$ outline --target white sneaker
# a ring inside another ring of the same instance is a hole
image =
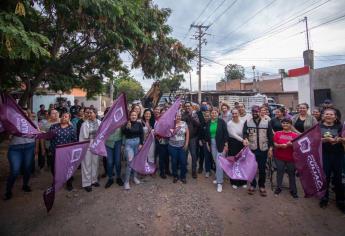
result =
[[[125,182],[124,185],[124,189],[126,190],[130,190],[130,186],[129,182]]]
[[[210,174],[209,172],[206,172],[205,175],[206,178],[209,178]]]
[[[213,184],[217,184],[217,180],[215,180],[214,179]]]
[[[217,184],[217,192],[220,192],[218,193],[222,192],[222,184]]]
[[[234,185],[232,185],[233,190],[234,189],[238,189],[238,186]]]
[[[140,184],[141,183],[139,179],[137,177],[133,177],[133,180],[135,184]]]
[[[246,183],[245,185],[242,186],[242,188],[246,189],[247,187]]]

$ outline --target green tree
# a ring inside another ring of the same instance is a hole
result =
[[[160,80],[160,88],[163,93],[169,93],[169,97],[178,90],[180,89],[182,82],[186,81],[185,80],[183,76],[184,75],[173,75],[166,78]]]
[[[144,90],[140,83],[132,77],[126,76],[121,77],[115,80],[114,89],[114,97],[116,97],[122,92],[126,93],[127,100],[128,102],[132,102],[135,100],[140,100],[144,95]]]
[[[0,50],[0,81],[2,89],[10,90],[18,88],[20,84],[26,84],[25,89],[20,101],[23,105],[31,97],[37,88],[44,85],[55,91],[59,90],[66,91],[76,86],[87,89],[89,97],[104,92],[104,78],[113,78],[114,72],[128,72],[129,68],[124,65],[121,55],[128,55],[132,57],[132,68],[141,68],[147,78],[159,78],[166,75],[178,72],[187,72],[190,68],[188,63],[194,56],[193,52],[175,39],[168,36],[172,29],[166,24],[170,13],[170,9],[161,9],[150,0],[71,0],[67,1],[63,0],[3,0],[0,4],[0,37],[2,46]]]
[[[225,68],[225,79],[226,81],[238,79],[244,79],[245,73],[244,67],[240,65],[234,64],[228,64]]]

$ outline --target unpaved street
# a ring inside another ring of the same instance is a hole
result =
[[[212,183],[213,177],[208,179],[201,175],[195,180],[189,177],[186,185],[179,183],[173,184],[171,178],[164,180],[158,177],[145,177],[141,185],[133,185],[131,191],[126,191],[116,185],[104,190],[105,179],[101,179],[101,187],[93,189],[91,193],[85,192],[80,186],[81,175],[77,173],[74,184],[76,190],[69,192],[63,189],[57,194],[54,207],[51,212],[47,215],[42,198],[42,193],[52,180],[49,172],[44,171],[39,175],[31,180],[33,192],[24,194],[20,189],[20,178],[16,183],[13,200],[5,202],[0,200],[0,220],[1,224],[0,235],[146,235],[290,235],[345,235],[345,217],[335,208],[333,200],[330,207],[326,209],[319,209],[317,199],[305,199],[301,197],[297,200],[293,199],[286,189],[278,198],[269,190],[267,198],[262,197],[257,193],[253,196],[249,196],[244,189],[233,190],[227,180],[222,193],[217,193]],[[1,181],[1,189],[3,193],[5,182]],[[299,195],[302,196],[301,189]]]

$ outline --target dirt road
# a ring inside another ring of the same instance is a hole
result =
[[[249,196],[244,189],[233,190],[227,180],[221,193],[217,193],[212,183],[213,177],[208,179],[200,174],[196,180],[189,177],[186,185],[179,183],[173,184],[171,177],[164,180],[158,177],[145,177],[141,185],[133,185],[131,191],[126,191],[116,185],[112,186],[108,189],[104,189],[105,179],[101,179],[101,187],[93,189],[92,193],[87,193],[80,187],[81,177],[78,172],[74,181],[75,191],[69,192],[63,189],[57,194],[54,207],[50,213],[46,213],[42,198],[42,193],[52,180],[49,172],[43,172],[38,176],[32,179],[31,184],[34,192],[24,193],[20,190],[21,184],[20,178],[15,185],[13,200],[5,202],[0,200],[0,235],[149,235],[281,235],[334,235],[338,236],[345,235],[345,217],[334,207],[334,202],[326,209],[319,209],[317,199],[293,199],[286,189],[279,197],[275,197],[270,190],[266,198],[262,197],[257,193],[253,196]],[[3,193],[5,183],[1,180],[0,186]],[[302,196],[302,190],[298,195]]]

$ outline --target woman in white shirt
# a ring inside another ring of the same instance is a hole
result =
[[[237,154],[242,150],[243,146],[243,128],[245,121],[241,120],[240,117],[239,112],[236,108],[231,111],[232,115],[232,119],[227,123],[227,128],[229,136],[228,145],[229,143],[229,150],[228,155],[233,156]],[[232,185],[233,188],[236,189],[240,186],[243,186],[244,188],[248,187],[246,185],[246,181],[240,180],[233,180],[231,179],[230,181]]]
[[[88,149],[84,159],[81,164],[82,174],[82,187],[88,192],[92,191],[92,186],[99,187],[98,176],[99,156],[92,153]],[[84,122],[81,127],[79,138],[80,141],[84,141],[88,140],[92,143],[95,137],[101,121],[96,118],[96,110],[91,108],[90,109],[90,114],[89,119]]]

